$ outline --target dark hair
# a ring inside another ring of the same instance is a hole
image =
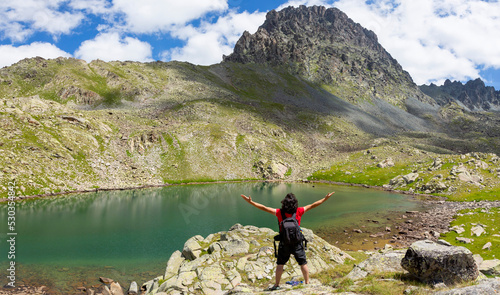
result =
[[[285,198],[281,201],[282,205],[282,206],[281,210],[285,212],[285,213],[292,214],[296,212],[298,207],[298,201],[293,193],[288,193]]]

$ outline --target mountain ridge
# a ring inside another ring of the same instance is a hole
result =
[[[452,81],[448,79],[440,87],[434,84],[418,86],[422,91],[435,99],[438,103],[442,105],[453,102],[458,102],[469,110],[474,111],[500,111],[500,92],[491,86],[486,86],[484,82],[479,78],[467,81],[464,85],[461,81]]]

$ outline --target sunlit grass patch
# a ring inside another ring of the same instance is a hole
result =
[[[464,210],[460,211],[455,220],[450,225],[451,227],[455,226],[459,226],[465,229],[464,233],[459,234],[452,230],[444,235],[444,239],[453,245],[467,247],[473,254],[480,254],[483,259],[494,259],[500,257],[500,208],[492,208],[488,210],[482,209]],[[471,229],[478,224],[484,227],[485,232],[478,236],[472,234]],[[475,240],[469,244],[465,244],[456,240],[457,237],[469,238]],[[482,249],[488,242],[492,243],[490,249]]]

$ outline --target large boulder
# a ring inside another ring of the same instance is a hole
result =
[[[441,244],[428,240],[424,240],[415,242],[410,246],[401,262],[401,266],[411,274],[424,282],[432,284],[442,282],[446,284],[452,284],[464,281],[473,280],[477,278],[479,274],[477,265],[474,260],[472,252],[464,247],[449,246]]]

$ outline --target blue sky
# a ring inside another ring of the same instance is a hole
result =
[[[339,8],[355,21],[376,33],[381,44],[411,75],[417,84],[429,83],[442,84],[445,79],[465,81],[481,77],[486,84],[500,90],[500,3],[496,1],[466,0],[335,0],[140,0],[32,0],[14,1],[0,0],[0,66],[8,66],[26,57],[41,56],[47,58],[62,56],[80,58],[89,62],[95,59],[109,60],[162,61],[179,60],[205,65],[221,62],[223,54],[230,54],[237,40],[244,30],[254,33],[264,20],[267,11],[293,5],[320,5]]]

